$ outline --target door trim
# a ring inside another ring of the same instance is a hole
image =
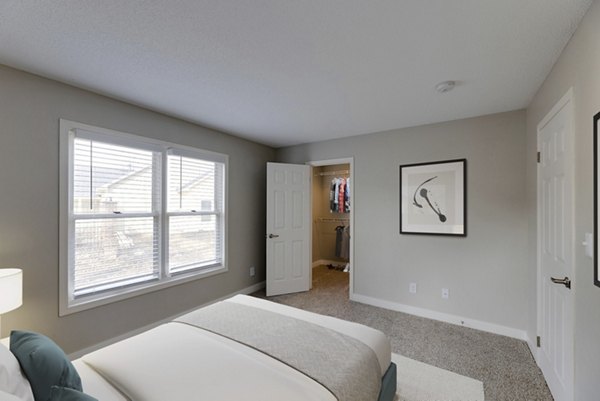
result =
[[[567,153],[567,160],[565,164],[569,167],[569,174],[571,181],[571,186],[570,195],[572,200],[571,205],[571,242],[572,252],[569,278],[575,279],[574,271],[576,247],[575,240],[576,236],[575,229],[575,182],[574,153],[575,109],[573,91],[571,86],[563,97],[559,100],[538,124],[536,131],[536,148],[540,152],[540,132],[555,116],[560,111],[565,107],[569,107],[571,116],[570,123],[570,128],[568,132],[566,145]],[[542,315],[543,311],[542,304],[542,277],[541,254],[541,197],[540,162],[536,166],[536,216],[537,220],[536,225],[536,293],[536,315],[537,320],[536,325],[536,335],[540,337],[542,330]],[[576,282],[571,291],[572,300],[568,314],[574,316],[574,309],[576,289]],[[533,354],[537,364],[539,365],[541,354],[541,348],[535,346],[535,344],[529,344],[536,350]],[[572,378],[570,400],[574,399],[574,362],[572,365],[571,378]],[[574,334],[574,319],[570,319],[571,325],[570,329]],[[571,345],[571,357],[574,358],[574,341]],[[543,336],[541,341],[544,341]]]
[[[354,168],[354,157],[345,157],[347,158],[341,158],[324,160],[310,161],[305,163],[311,166],[316,167],[340,164],[349,164],[349,171],[352,182],[350,189],[351,206],[349,219],[350,223],[350,248],[349,253],[350,257],[349,261],[350,265],[349,280],[349,299],[353,299],[354,293],[354,271],[356,267],[354,255],[354,214],[356,207]],[[313,226],[314,222],[312,218],[312,200],[310,214],[311,215],[310,244],[312,244],[312,235],[314,227]],[[309,256],[312,264],[312,246],[310,246],[311,251]],[[311,184],[310,189],[310,193],[311,201],[313,195]],[[313,173],[311,168],[311,181],[313,178]]]

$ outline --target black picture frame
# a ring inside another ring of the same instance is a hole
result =
[[[399,166],[400,201],[399,212],[400,234],[432,235],[466,237],[467,233],[467,159],[456,159],[403,165]]]
[[[594,165],[594,239],[594,284],[600,288],[600,268],[597,257],[599,245],[598,237],[599,219],[598,211],[599,207],[598,202],[600,201],[598,193],[600,175],[598,161],[600,141],[598,137],[600,133],[600,112],[593,117],[593,133]]]

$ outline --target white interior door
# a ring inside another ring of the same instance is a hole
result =
[[[266,292],[267,296],[306,291],[310,289],[310,278],[311,268],[310,257],[311,253],[310,232],[310,175],[311,167],[307,165],[299,165],[275,163],[267,163],[267,200],[266,245],[267,273]]]
[[[540,152],[540,161],[538,165],[538,219],[539,291],[538,316],[540,340],[541,344],[538,350],[538,363],[556,401],[573,401],[573,355],[574,351],[573,338],[573,297],[569,281],[573,276],[574,257],[573,252],[573,190],[572,105],[570,91],[538,126],[538,148]]]

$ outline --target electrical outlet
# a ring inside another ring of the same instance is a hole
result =
[[[449,297],[449,289],[445,288],[442,288],[442,298],[444,299],[448,299]]]
[[[256,272],[255,271],[255,267],[253,266],[251,266],[249,270],[250,276],[250,277],[254,277]]]
[[[416,294],[417,292],[417,283],[410,283],[409,286],[409,292],[412,294]]]

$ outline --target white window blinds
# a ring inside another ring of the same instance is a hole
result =
[[[153,212],[158,209],[160,181],[159,176],[160,156],[154,152],[105,143],[87,139],[75,138],[73,150],[73,186],[72,197],[74,228],[73,297],[159,278],[158,214]]]
[[[217,162],[188,157],[176,154],[168,154],[168,209],[167,207],[169,238],[169,272],[174,273],[204,266],[218,265],[222,263],[223,245],[223,186],[224,164]]]
[[[154,140],[72,122],[61,120],[61,130],[65,138],[61,157],[65,160],[68,195],[60,206],[67,214],[64,242],[66,246],[65,270],[67,279],[66,302],[68,308],[116,297],[156,285],[170,285],[180,280],[226,270],[225,261],[225,197],[227,156],[220,154]]]

